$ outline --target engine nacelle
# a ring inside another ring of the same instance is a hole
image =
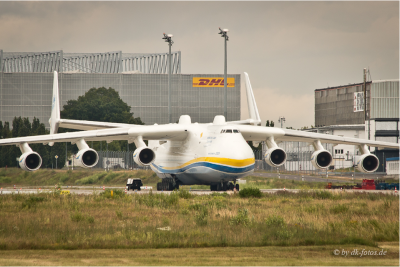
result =
[[[378,169],[379,165],[379,160],[375,155],[371,154],[363,154],[357,162],[357,169],[361,172],[367,173],[371,172],[375,172]]]
[[[327,168],[331,165],[332,161],[332,157],[331,153],[326,150],[318,150],[314,152],[311,157],[311,161],[314,166],[319,169],[323,169]]]
[[[85,168],[90,168],[95,166],[98,162],[99,158],[98,153],[94,150],[90,148],[86,148],[88,149],[83,149],[78,152],[75,157],[75,161],[77,161],[77,166],[79,166]]]
[[[141,166],[146,166],[150,165],[154,161],[156,157],[155,152],[151,149],[145,146],[138,148],[134,151],[133,156],[134,162]]]
[[[21,155],[19,159],[19,164],[21,168],[22,169],[26,171],[35,171],[39,169],[41,167],[42,163],[42,159],[38,153],[31,151],[33,152],[27,152]]]
[[[286,153],[283,149],[279,147],[274,147],[276,148],[272,148],[268,149],[265,155],[265,160],[267,164],[273,167],[278,167],[282,165],[283,165],[286,160]]]

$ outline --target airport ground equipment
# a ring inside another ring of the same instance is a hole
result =
[[[327,186],[324,188],[329,189],[350,189],[371,190],[395,190],[395,188],[399,189],[399,183],[387,183],[383,180],[365,179],[364,178],[361,184],[352,185],[350,184],[334,185],[329,182]]]
[[[141,186],[143,186],[142,180],[139,178],[129,178],[127,181],[127,182],[126,186],[128,191],[131,190],[139,190],[139,191],[141,190]]]

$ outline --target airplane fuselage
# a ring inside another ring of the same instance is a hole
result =
[[[195,124],[188,125],[188,135],[185,141],[149,141],[149,147],[155,151],[156,155],[156,159],[151,165],[152,170],[161,178],[177,178],[181,184],[189,185],[196,184],[213,184],[221,182],[233,181],[247,175],[253,171],[255,163],[254,153],[241,134],[234,125]]]

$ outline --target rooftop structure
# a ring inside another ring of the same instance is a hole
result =
[[[168,53],[137,54],[133,53],[123,53],[119,51],[100,53],[64,53],[63,50],[44,52],[4,52],[0,49],[0,72],[10,73],[21,72],[51,72],[55,71],[59,72],[76,73],[130,73],[135,72],[155,74],[163,74],[167,73],[167,69]],[[172,52],[172,74],[181,74],[181,51],[176,52]]]

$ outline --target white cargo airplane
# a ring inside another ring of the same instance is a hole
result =
[[[97,152],[89,147],[85,141],[103,141],[126,140],[130,143],[134,142],[137,148],[133,154],[134,161],[140,166],[149,166],[162,180],[157,186],[157,190],[172,190],[177,188],[181,185],[192,185],[197,184],[210,185],[211,190],[232,190],[238,187],[236,180],[253,172],[255,163],[254,153],[246,141],[252,141],[256,144],[265,140],[268,149],[265,155],[265,160],[270,166],[277,167],[283,165],[286,160],[286,152],[276,144],[283,141],[294,141],[307,142],[313,145],[315,151],[312,155],[310,160],[316,168],[325,169],[329,167],[332,161],[332,154],[323,148],[322,143],[357,145],[362,155],[357,164],[361,172],[375,172],[379,165],[379,159],[368,150],[368,146],[381,148],[391,148],[400,149],[398,144],[343,137],[270,127],[262,127],[260,118],[248,75],[245,72],[246,90],[250,119],[239,121],[226,122],[224,116],[217,115],[212,123],[192,123],[189,115],[182,115],[177,123],[161,125],[139,125],[60,119],[60,109],[57,72],[54,72],[54,79],[52,105],[52,111],[50,121],[50,134],[46,135],[12,138],[0,140],[0,145],[15,145],[20,148],[22,154],[19,160],[20,167],[27,171],[34,171],[40,168],[42,161],[40,155],[32,150],[28,144],[37,143],[47,144],[51,146],[56,142],[70,142],[77,145],[79,149],[76,158],[80,166],[87,168],[95,166],[99,159]],[[59,127],[82,130],[78,132],[56,134]],[[142,140],[149,140],[148,145]]]

